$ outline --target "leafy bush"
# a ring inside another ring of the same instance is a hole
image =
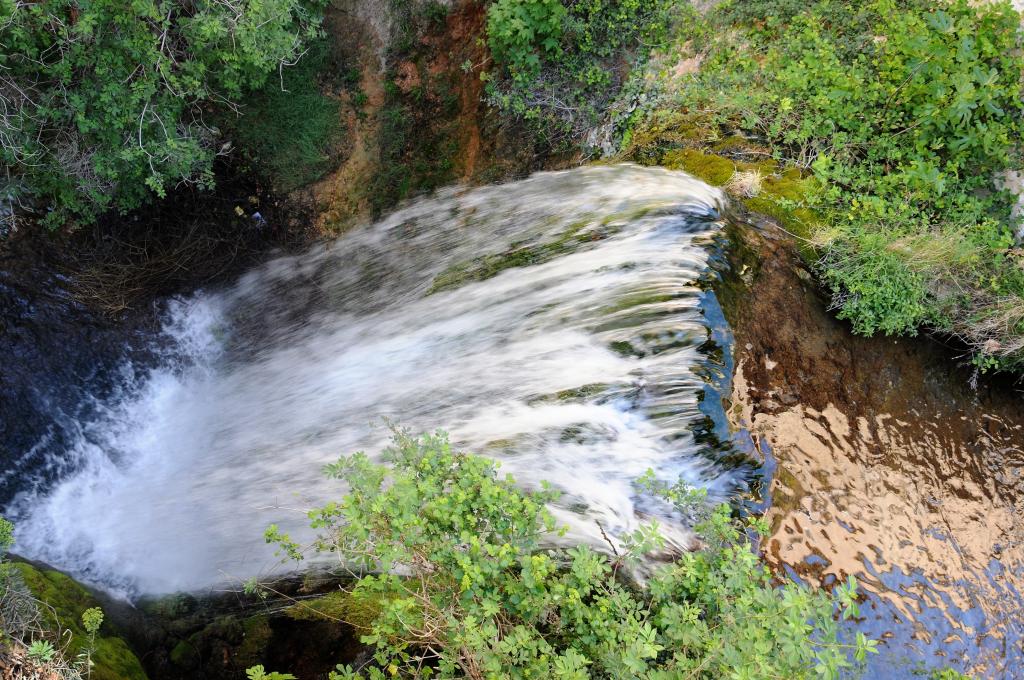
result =
[[[814,173],[821,189],[803,198],[821,219],[812,237],[823,257],[818,268],[835,293],[834,304],[859,332],[912,333],[925,323],[963,336],[982,353],[999,355],[1009,363],[1024,357],[1024,276],[1012,250],[1011,196],[995,188],[998,173],[1016,166],[1016,145],[1023,130],[1020,76],[1024,63],[1018,45],[1020,18],[1007,2],[880,0],[868,2],[757,0],[723,3],[702,26],[691,27],[678,38],[682,54],[702,61],[700,71],[674,87],[672,105],[703,117],[702,124],[767,145],[774,157]],[[1003,312],[1008,304],[1019,312],[993,320],[997,302]]]
[[[247,669],[246,674],[248,680],[295,680],[295,676],[290,674],[285,674],[274,672],[267,672],[262,665],[258,665],[251,668]]]
[[[643,60],[652,45],[665,38],[673,8],[679,4],[669,0],[497,0],[488,7],[487,42],[498,68],[491,76],[487,89],[490,102],[506,112],[532,122],[534,130],[554,145],[577,142],[582,134],[606,118],[629,73],[631,63]]]
[[[560,0],[497,0],[488,8],[487,25],[488,43],[493,56],[499,63],[506,64],[515,77],[534,75],[541,69],[541,57],[557,57],[561,51],[561,39],[568,12]]]
[[[297,57],[304,41],[318,34],[323,0],[242,0],[189,2],[137,0],[128,3],[100,0],[83,4],[69,0],[35,3],[0,0],[0,94],[6,103],[0,116],[0,158],[10,171],[0,192],[7,204],[0,212],[7,220],[23,207],[45,207],[50,226],[74,219],[85,223],[107,208],[130,209],[180,183],[211,184],[211,164],[216,152],[217,132],[203,121],[211,106],[230,105],[246,91],[261,86],[269,74]]]
[[[357,581],[351,596],[380,604],[374,619],[362,631],[362,641],[375,647],[373,666],[358,670],[341,666],[333,680],[361,677],[656,678],[833,678],[874,649],[875,643],[859,635],[852,645],[841,644],[834,612],[838,608],[844,618],[857,615],[854,582],[836,588],[834,599],[789,581],[779,588],[744,537],[749,529],[764,529],[759,521],[744,523],[733,520],[726,505],[705,512],[701,530],[707,547],[659,568],[643,587],[625,582],[623,570],[661,542],[654,524],[626,537],[624,550],[610,558],[582,545],[564,550],[543,549],[545,541],[559,532],[545,505],[557,496],[546,487],[534,492],[521,491],[510,476],[500,477],[494,461],[453,451],[443,433],[416,439],[399,433],[387,454],[393,468],[375,464],[359,453],[327,467],[328,475],[345,481],[350,491],[342,498],[310,513],[313,527],[322,532],[314,550],[335,554],[344,565],[370,572]],[[692,512],[701,495],[680,486],[666,487],[646,478],[640,486]],[[265,537],[290,558],[303,559],[303,548],[272,526]]]

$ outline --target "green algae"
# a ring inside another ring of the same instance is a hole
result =
[[[715,186],[723,186],[729,181],[737,170],[736,162],[721,156],[707,153],[691,148],[670,150],[663,155],[659,164],[670,169],[682,170],[703,180]]]
[[[297,621],[320,621],[343,622],[357,629],[367,629],[381,612],[383,602],[359,591],[350,591],[339,590],[312,599],[300,601],[288,607],[284,613],[290,618]]]
[[[604,315],[608,315],[647,305],[669,302],[679,299],[680,295],[676,293],[644,292],[624,296],[611,304],[601,308],[600,313]]]
[[[530,405],[548,403],[579,403],[600,395],[608,389],[608,385],[604,383],[592,383],[573,388],[562,390],[552,394],[543,395],[529,399],[526,403]],[[498,441],[511,441],[509,440],[495,440]]]
[[[469,282],[483,281],[494,277],[506,270],[546,263],[559,257],[573,252],[581,246],[587,243],[606,239],[618,231],[612,221],[606,220],[601,223],[600,228],[586,229],[590,222],[583,220],[574,223],[551,240],[534,244],[514,244],[512,248],[502,253],[491,254],[469,261],[456,264],[437,275],[433,281],[427,293],[429,295],[457,288]]]
[[[86,609],[100,606],[99,602],[81,585],[66,575],[54,570],[40,569],[25,563],[15,563],[14,567],[34,597],[45,605],[39,609],[46,624],[65,635],[71,634],[66,655],[72,659],[85,650],[89,641],[89,636],[82,625],[81,616]],[[98,635],[95,640],[91,658],[94,664],[90,676],[91,680],[147,680],[147,676],[138,659],[123,639],[110,635]],[[110,627],[105,624],[100,630]]]

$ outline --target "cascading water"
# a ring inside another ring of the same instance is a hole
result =
[[[385,418],[416,431],[444,427],[461,448],[494,456],[526,486],[546,479],[565,493],[557,511],[578,539],[600,541],[597,520],[614,535],[637,525],[645,512],[632,481],[650,467],[666,480],[683,477],[723,498],[738,480],[697,445],[691,429],[704,419],[698,401],[705,384],[697,372],[708,359],[699,349],[709,338],[695,283],[707,266],[706,240],[718,230],[719,191],[681,173],[630,166],[606,166],[537,175],[523,182],[477,189],[453,189],[409,205],[382,221],[297,257],[281,257],[245,275],[233,287],[174,302],[165,325],[171,348],[164,365],[129,380],[78,427],[74,444],[60,454],[72,471],[56,484],[24,488],[8,510],[18,519],[18,550],[111,589],[131,593],[203,587],[226,577],[246,578],[274,563],[260,536],[270,522],[292,530],[304,524],[300,510],[336,497],[343,491],[321,477],[320,466],[354,450],[379,451],[389,439]]]

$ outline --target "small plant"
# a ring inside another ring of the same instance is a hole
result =
[[[257,665],[246,670],[246,675],[249,680],[296,680],[296,676],[290,674],[286,674],[275,672],[267,672],[262,665]]]
[[[98,607],[92,607],[84,611],[81,616],[83,627],[88,636],[88,641],[85,646],[79,654],[84,666],[87,670],[91,669],[93,664],[92,660],[92,656],[95,651],[96,643],[96,636],[104,620],[104,614],[102,609]]]
[[[57,650],[48,640],[34,640],[28,647],[26,651],[28,658],[37,663],[49,663],[53,661],[57,654]]]
[[[0,516],[0,559],[2,559],[13,544],[14,536],[14,525],[9,521]]]
[[[4,559],[7,552],[13,544],[14,538],[14,525],[6,519],[0,517],[0,611],[4,608],[8,594],[8,590],[11,568],[8,562]]]
[[[82,623],[85,630],[90,636],[95,636],[99,630],[104,620],[104,614],[102,609],[98,607],[94,607],[85,610],[81,616]]]

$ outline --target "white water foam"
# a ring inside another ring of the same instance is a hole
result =
[[[707,340],[695,282],[706,266],[705,240],[721,226],[713,219],[723,200],[718,191],[682,173],[625,165],[540,174],[518,183],[483,188],[448,190],[300,256],[279,258],[249,273],[232,287],[178,302],[168,316],[167,332],[185,361],[159,369],[115,402],[66,455],[79,461],[77,471],[56,485],[23,494],[12,509],[18,520],[17,551],[70,571],[85,580],[125,594],[199,588],[260,573],[274,562],[261,533],[270,522],[301,533],[305,509],[339,496],[344,490],[321,477],[320,466],[354,450],[379,452],[389,439],[384,417],[417,431],[444,427],[462,448],[494,456],[527,487],[546,479],[566,493],[557,510],[576,540],[600,541],[595,519],[614,534],[629,530],[643,520],[632,481],[650,467],[668,481],[681,476],[722,496],[729,491],[730,478],[701,453],[689,428],[704,417],[697,403],[704,384],[694,371],[705,359],[698,348]],[[474,272],[466,283],[433,293],[430,286],[453,271]],[[515,267],[501,269],[509,252],[518,252]]]

